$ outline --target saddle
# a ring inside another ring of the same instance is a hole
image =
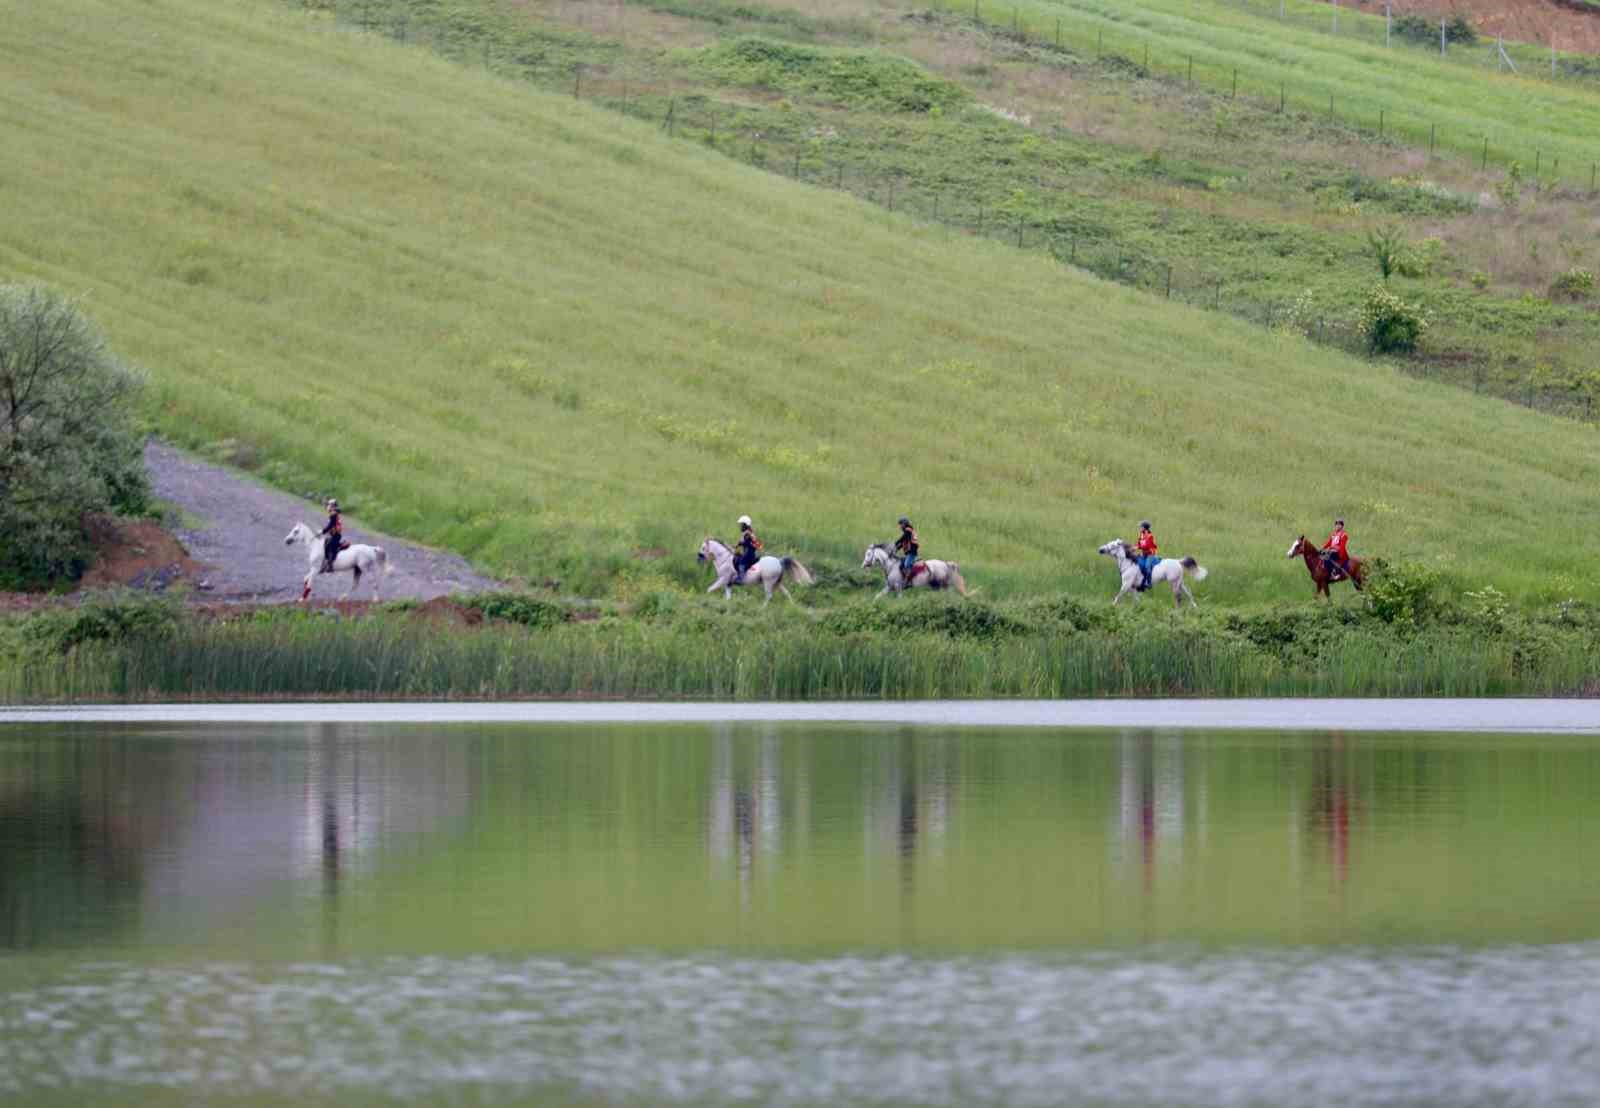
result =
[[[916,578],[929,572],[927,564],[923,562],[916,562],[913,566],[907,579],[908,583]]]

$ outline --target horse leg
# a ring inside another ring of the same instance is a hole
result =
[[[1179,586],[1184,597],[1187,597],[1193,608],[1198,608],[1198,605],[1192,593],[1180,579]],[[1177,606],[1181,609],[1181,603]]]
[[[313,579],[315,570],[306,576],[303,582],[303,590],[300,598],[300,602],[305,602],[309,597],[311,592]]]
[[[780,581],[777,586],[777,587],[789,601],[792,604],[797,604],[792,595],[783,583]]]

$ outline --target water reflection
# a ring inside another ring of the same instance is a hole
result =
[[[1245,734],[985,732],[898,727],[732,724],[708,727],[455,727],[321,725],[233,729],[12,728],[0,741],[0,945],[13,950],[92,946],[194,947],[334,958],[373,952],[751,948],[832,950],[1096,948],[1176,941],[1195,944],[1551,941],[1600,935],[1600,878],[1560,864],[1600,829],[1600,763],[1590,739]]]

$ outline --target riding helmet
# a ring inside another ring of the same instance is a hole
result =
[[[1144,520],[1139,523],[1142,530],[1149,530],[1152,526],[1151,522],[1147,520]]]
[[[338,502],[336,498],[330,498],[327,502],[327,508],[332,509],[338,508]]]
[[[748,515],[741,515],[737,521],[738,525],[743,526],[753,526],[751,519]]]
[[[899,526],[908,526],[911,522],[907,516],[901,516],[898,521]]]
[[[1345,525],[1345,521],[1341,518],[1336,518],[1335,525],[1341,527]]]

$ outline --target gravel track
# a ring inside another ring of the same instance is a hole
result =
[[[231,470],[198,459],[174,447],[151,440],[145,448],[145,458],[155,496],[180,508],[185,518],[173,530],[193,559],[206,567],[198,588],[205,599],[233,602],[293,601],[297,599],[307,564],[301,546],[286,547],[285,536],[296,521],[319,529],[324,521],[319,504],[263,486]],[[506,586],[473,571],[463,558],[364,528],[359,519],[346,514],[346,535],[353,541],[384,547],[391,570],[381,583],[381,597],[428,599],[451,594],[487,591]],[[350,575],[319,576],[313,583],[313,599],[341,598],[350,587]],[[364,580],[356,599],[371,599],[370,584]]]

